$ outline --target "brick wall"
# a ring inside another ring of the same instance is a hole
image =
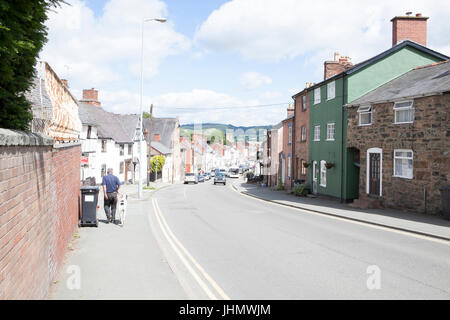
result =
[[[402,41],[408,39],[425,46],[427,45],[427,17],[396,17],[392,19],[393,24],[392,33],[392,44],[393,46]]]
[[[79,167],[81,151],[80,146],[75,146],[55,149],[50,143],[39,143],[30,145],[0,146],[0,299],[39,299],[46,298],[50,284],[55,277],[61,265],[68,243],[77,227],[79,203],[80,173]]]
[[[382,148],[382,196],[379,200],[383,206],[387,207],[432,214],[439,214],[442,210],[441,197],[439,188],[448,185],[450,180],[450,120],[449,116],[450,100],[450,94],[414,99],[414,111],[415,119],[413,124],[394,124],[393,103],[388,103],[373,105],[372,126],[358,126],[358,116],[356,107],[349,108],[347,146],[356,148],[360,150],[360,176],[359,191],[360,199],[367,199],[366,190],[366,153],[369,148]],[[393,177],[393,157],[394,149],[411,149],[413,153],[413,179]]]
[[[302,95],[296,96],[295,101],[295,163],[295,179],[308,181],[307,175],[308,171],[307,169],[305,175],[302,174],[302,170],[301,159],[308,163],[308,142],[310,132],[309,121],[309,96],[306,91]],[[302,128],[304,125],[306,128],[306,140],[302,142]],[[306,110],[303,110],[302,105],[302,97],[306,95]]]

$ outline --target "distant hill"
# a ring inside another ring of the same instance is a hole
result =
[[[250,127],[242,126],[235,126],[230,124],[208,123],[203,123],[202,126],[203,134],[207,135],[208,141],[214,136],[215,137],[221,136],[222,142],[225,136],[226,130],[232,130],[238,134],[241,132],[247,132],[247,130],[255,130],[259,140],[264,137],[259,137],[259,129],[268,130],[273,126],[248,126]],[[186,124],[180,126],[180,136],[188,136],[193,133],[194,129],[194,124]]]

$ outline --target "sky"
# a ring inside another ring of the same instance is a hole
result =
[[[47,61],[62,79],[67,79],[72,93],[81,100],[83,89],[96,88],[99,92],[99,99],[106,110],[117,113],[138,113],[140,109],[141,67],[141,46],[143,42],[143,86],[142,105],[145,112],[153,103],[155,117],[179,117],[181,124],[215,122],[243,126],[276,124],[286,117],[286,108],[293,102],[292,95],[303,90],[306,82],[319,82],[323,80],[323,61],[333,59],[334,52],[350,57],[355,64],[392,47],[392,18],[410,11],[428,16],[428,47],[450,56],[449,33],[450,1],[434,0],[384,0],[372,1],[350,0],[345,1],[263,0],[67,0],[68,4],[51,12],[47,21],[48,41],[40,55],[41,59]],[[141,24],[143,19],[166,18],[166,23],[151,21]],[[142,25],[144,32],[142,41]]]

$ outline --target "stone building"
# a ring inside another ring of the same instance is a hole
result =
[[[359,207],[376,207],[380,206],[436,214],[442,212],[440,188],[449,184],[450,176],[450,60],[416,68],[357,99],[347,105],[348,115],[347,147],[357,151],[360,159],[359,198],[354,204]]]

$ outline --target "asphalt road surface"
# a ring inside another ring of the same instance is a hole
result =
[[[214,186],[211,181],[194,185],[175,185],[155,193],[149,211],[149,222],[161,248],[189,297],[202,299],[450,299],[450,243],[443,241],[316,214],[265,202],[242,195],[232,189],[228,178],[228,184]]]

